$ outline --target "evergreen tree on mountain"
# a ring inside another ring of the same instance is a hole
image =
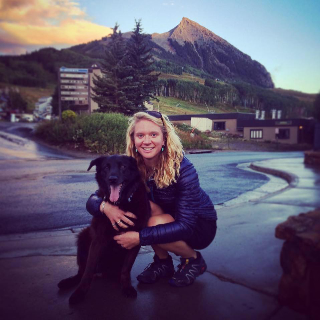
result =
[[[127,44],[127,64],[131,67],[132,83],[132,90],[130,95],[130,99],[135,106],[140,106],[143,110],[143,103],[151,98],[154,98],[155,86],[156,82],[158,79],[159,74],[151,74],[154,70],[153,65],[154,62],[151,54],[150,53],[151,49],[148,45],[148,39],[150,36],[142,33],[141,20],[135,22],[136,24],[132,35]]]
[[[103,74],[102,76],[97,76],[93,81],[94,85],[93,89],[94,95],[93,100],[98,103],[100,110],[98,111],[107,112],[117,112],[127,114],[132,114],[135,110],[135,105],[130,99],[130,95],[132,95],[132,83],[131,68],[127,65],[126,58],[126,46],[120,30],[118,33],[118,25],[116,24],[113,30],[113,34],[111,36],[111,43],[106,49],[104,61],[103,61],[101,70]]]

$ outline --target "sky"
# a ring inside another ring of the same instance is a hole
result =
[[[119,23],[121,32],[131,31],[135,25],[135,21],[140,19],[145,33],[162,33],[170,30],[179,24],[183,17],[189,18],[218,35],[243,52],[249,55],[253,59],[263,64],[271,75],[276,87],[300,91],[307,93],[320,93],[320,0],[174,0],[170,1],[136,0],[0,0],[0,55],[21,54],[45,47],[65,48],[78,44],[100,39],[109,34],[115,23]]]

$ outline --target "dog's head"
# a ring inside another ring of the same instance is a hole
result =
[[[112,203],[118,204],[122,201],[128,200],[134,191],[135,187],[141,180],[136,160],[131,157],[119,155],[114,155],[110,156],[103,156],[92,160],[89,166],[88,171],[94,166],[96,166],[96,179],[100,189],[108,200]]]

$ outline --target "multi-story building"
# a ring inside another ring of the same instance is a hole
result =
[[[59,73],[59,91],[60,113],[62,109],[62,104],[67,104],[68,108],[74,111],[79,114],[83,113],[87,113],[91,114],[93,111],[98,109],[98,105],[92,98],[93,94],[92,87],[94,86],[93,81],[95,75],[102,75],[100,67],[96,63],[87,69],[85,68],[69,68],[61,67]]]

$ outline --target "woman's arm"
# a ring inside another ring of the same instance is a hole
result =
[[[91,195],[87,201],[86,206],[87,211],[93,216],[95,217],[99,217],[103,216],[103,214],[100,210],[101,205],[103,201],[103,199],[102,198],[98,196],[98,190],[93,194]]]
[[[134,226],[134,222],[128,218],[136,219],[136,217],[133,213],[129,212],[125,212],[120,209],[116,206],[112,205],[108,202],[103,201],[103,199],[97,195],[98,191],[90,196],[87,202],[86,207],[88,212],[95,217],[100,217],[106,215],[110,221],[112,225],[115,230],[119,231],[118,226],[125,229],[129,227],[126,224]]]
[[[185,158],[183,165],[181,163],[180,175],[176,184],[177,192],[175,200],[175,221],[170,223],[155,226],[146,228],[140,231],[140,241],[141,245],[145,245],[176,242],[174,241],[182,240],[186,241],[192,234],[198,221],[199,209],[212,215],[214,211],[214,207],[208,195],[200,188],[198,175],[193,165]]]

